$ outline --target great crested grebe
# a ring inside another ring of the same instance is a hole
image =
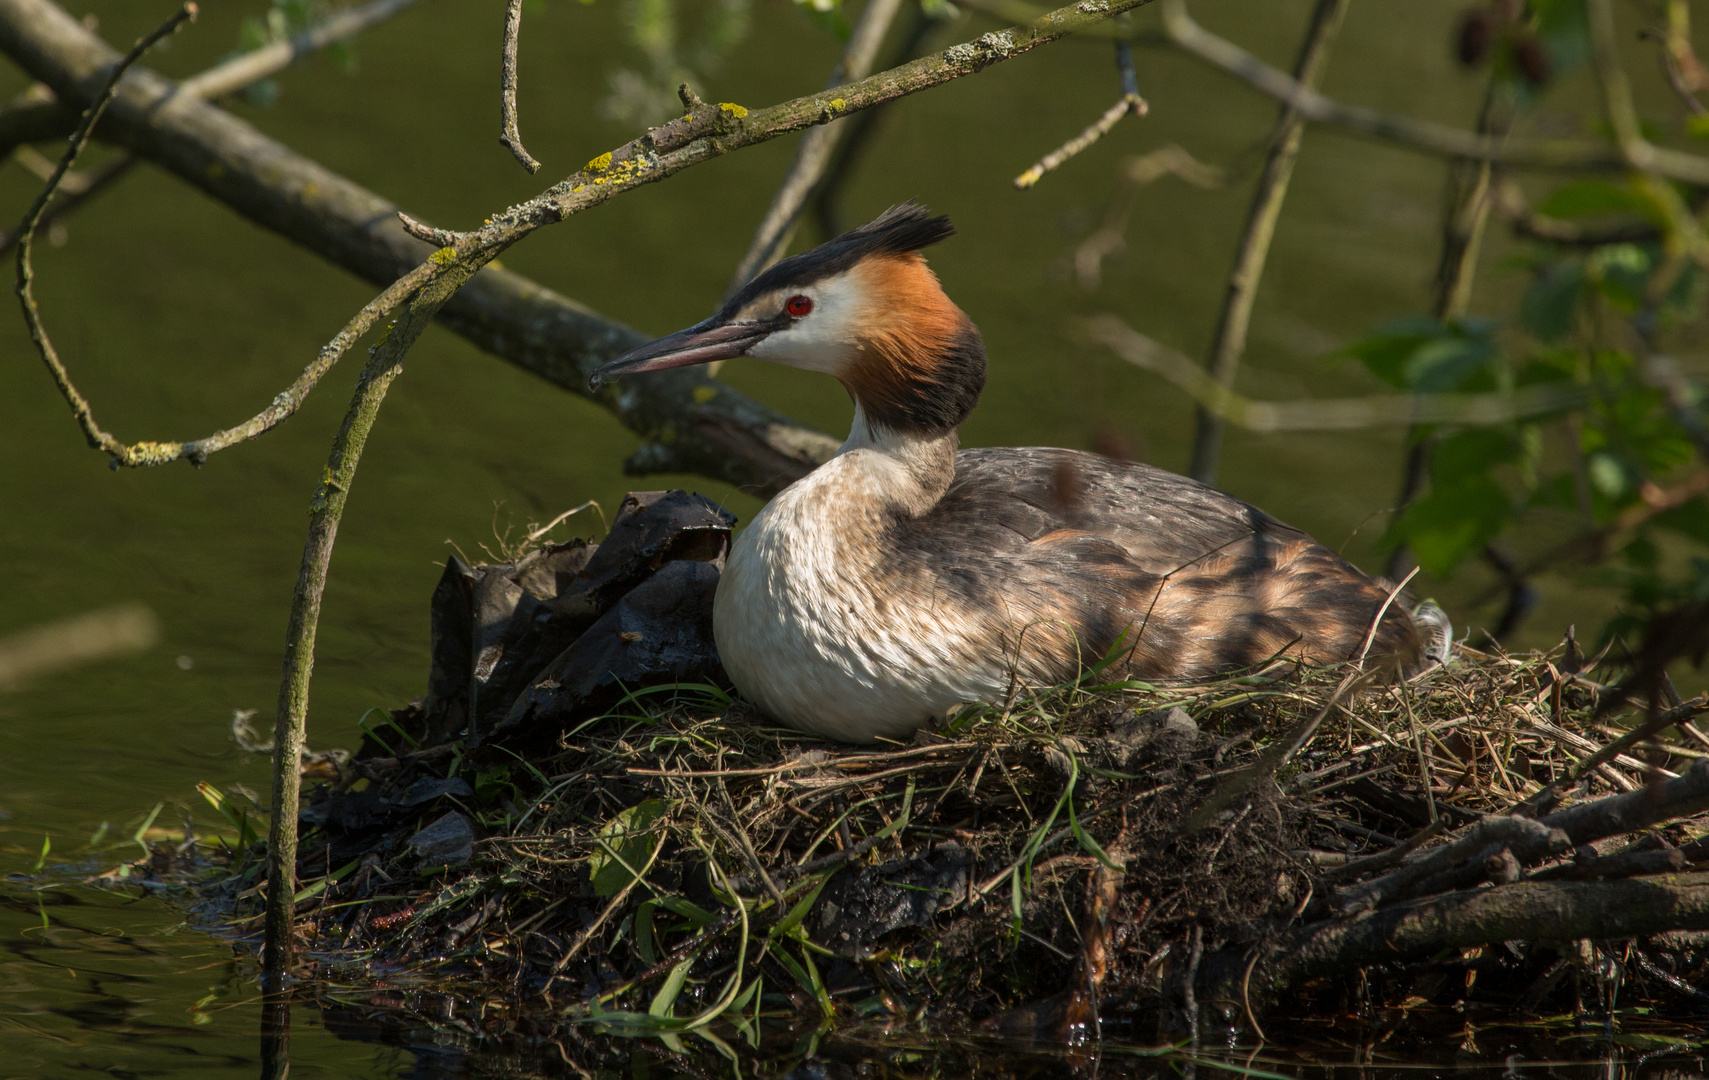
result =
[[[1228,495],[1162,469],[1059,448],[958,449],[957,427],[975,407],[986,379],[986,356],[977,327],[945,294],[919,251],[954,234],[949,221],[908,202],[804,254],[783,260],[748,284],[708,320],[619,356],[596,371],[592,381],[746,355],[836,376],[856,403],[851,432],[836,456],[778,494],[736,539],[715,596],[713,634],[733,685],[770,717],[811,733],[851,742],[904,737],[959,703],[1000,701],[1013,687],[1059,684],[1119,646],[1129,678],[1188,681],[1286,655],[1319,664],[1357,658],[1390,591],[1305,534]],[[1421,669],[1445,656],[1449,631],[1441,610],[1424,605],[1415,616],[1395,601],[1370,639],[1368,657],[1403,673]]]

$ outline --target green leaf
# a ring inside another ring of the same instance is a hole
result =
[[[1522,451],[1521,441],[1508,431],[1485,428],[1457,432],[1442,439],[1432,453],[1429,474],[1436,485],[1451,485],[1486,475],[1494,467],[1519,461]]]
[[[785,936],[799,926],[813,907],[832,874],[821,874],[818,882],[810,892],[793,906],[783,919],[773,929],[770,936],[775,937]]]
[[[1699,497],[1657,515],[1653,522],[1657,525],[1668,528],[1702,544],[1709,545],[1709,499]]]
[[[341,880],[359,866],[360,858],[350,862],[331,873],[317,880],[313,883],[299,890],[293,897],[293,904],[309,899],[323,892],[332,884]]]
[[[1648,216],[1654,208],[1649,200],[1634,192],[1629,185],[1598,181],[1585,181],[1566,185],[1549,194],[1537,207],[1537,212],[1548,217],[1563,218],[1577,218],[1616,214],[1636,214]]]
[[[657,950],[653,920],[653,915],[658,905],[657,900],[647,900],[640,905],[635,916],[634,923],[636,947],[643,961],[650,966],[657,962]]]
[[[1404,384],[1416,391],[1426,393],[1448,392],[1460,388],[1463,383],[1486,368],[1498,354],[1495,344],[1486,338],[1451,336],[1424,343],[1407,358],[1403,367]]]
[[[132,840],[142,848],[145,856],[151,854],[145,840],[145,836],[164,807],[164,802],[158,802],[132,836]]]
[[[657,898],[658,905],[687,920],[697,928],[704,926],[715,921],[715,916],[691,902],[674,895],[664,895]]]
[[[663,841],[660,837],[644,834],[645,830],[665,815],[667,807],[662,800],[650,799],[615,815],[602,826],[595,851],[590,857],[590,875],[597,895],[603,897],[612,896],[630,884],[643,865],[651,858],[657,845]]]
[[[44,840],[39,854],[31,868],[30,873],[35,874],[41,871],[51,850],[51,838],[44,834]]]
[[[657,1018],[669,1018],[673,1016],[673,1006],[686,981],[692,962],[692,958],[681,962],[672,968],[665,981],[653,998],[649,1006],[648,1015]]]
[[[1479,551],[1500,533],[1514,513],[1514,504],[1505,491],[1489,476],[1472,476],[1456,483],[1438,486],[1406,509],[1391,528],[1387,543],[1408,543],[1424,570],[1435,575],[1446,575],[1468,556]]]
[[[1077,819],[1074,802],[1071,797],[1068,806],[1069,818],[1073,834],[1082,848],[1109,869],[1121,872],[1124,868],[1116,864],[1098,842],[1082,829]]]
[[[1584,282],[1584,267],[1576,261],[1562,261],[1543,268],[1529,285],[1520,302],[1521,323],[1528,332],[1543,342],[1553,342],[1566,335],[1572,327],[1573,315],[1580,298]]]
[[[1438,320],[1427,317],[1412,317],[1385,323],[1366,337],[1348,345],[1330,356],[1337,358],[1353,358],[1359,360],[1373,376],[1397,388],[1405,388],[1407,384],[1405,369],[1408,361],[1421,347],[1445,336],[1449,329]]]

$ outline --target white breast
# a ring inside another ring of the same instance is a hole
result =
[[[1000,651],[989,648],[988,629],[970,624],[969,614],[932,601],[933,583],[899,580],[880,549],[888,487],[905,481],[898,461],[874,449],[851,449],[789,487],[761,511],[734,543],[714,601],[714,632],[723,665],[739,691],[772,718],[802,730],[845,741],[870,742],[877,736],[903,738],[956,703],[1000,699],[1010,680]]]

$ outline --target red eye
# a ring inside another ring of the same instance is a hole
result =
[[[803,318],[813,310],[813,301],[810,297],[803,295],[797,295],[788,299],[785,304],[785,312],[795,318]]]

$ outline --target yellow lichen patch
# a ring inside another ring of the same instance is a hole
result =
[[[703,385],[695,388],[692,394],[694,401],[698,404],[706,404],[715,398],[717,393],[716,389],[710,386]]]
[[[446,246],[435,251],[429,256],[430,261],[439,266],[447,266],[456,260],[456,253],[454,247]]]
[[[607,152],[587,162],[584,172],[597,173],[603,172],[610,167],[612,160],[612,152]]]
[[[718,105],[719,109],[736,119],[740,119],[745,118],[748,114],[748,110],[739,104],[723,102]]]
[[[842,112],[848,107],[845,99],[838,97],[828,103],[827,108],[833,112]]]

